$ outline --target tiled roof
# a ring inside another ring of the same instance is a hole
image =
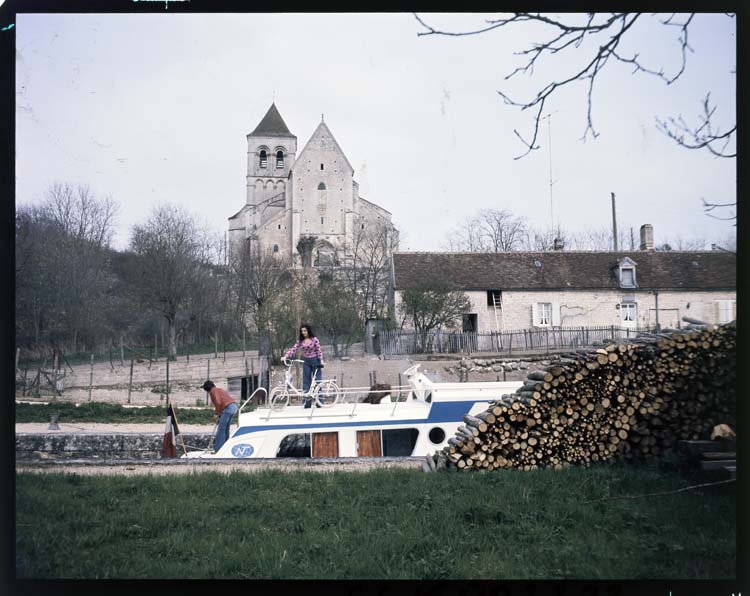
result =
[[[654,252],[650,251],[612,252],[555,251],[549,252],[463,253],[442,253],[410,252],[394,253],[395,290],[436,287],[443,287],[453,290],[530,290],[591,289],[620,289],[615,271],[620,260],[627,256],[636,263],[636,287],[643,289],[661,289],[732,290],[736,288],[736,254],[726,252]]]
[[[288,129],[283,119],[277,109],[273,102],[268,111],[256,128],[247,136],[272,136],[295,137]]]

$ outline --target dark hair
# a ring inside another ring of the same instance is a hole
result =
[[[204,391],[208,391],[212,388],[216,386],[215,385],[211,380],[206,380],[203,385],[202,387]]]
[[[308,333],[308,338],[312,338],[316,337],[315,333],[310,325],[306,323],[302,323],[300,326],[300,330],[303,328],[306,328]],[[300,331],[299,335],[299,339],[301,342],[304,338],[305,339]]]

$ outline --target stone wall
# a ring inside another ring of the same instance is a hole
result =
[[[16,433],[16,460],[56,458],[98,458],[105,459],[134,458],[141,459],[160,458],[164,433],[114,433],[110,434],[76,433],[57,434],[53,433]],[[207,449],[211,439],[212,433],[181,433],[188,450]],[[178,440],[178,453],[182,452],[181,444]]]

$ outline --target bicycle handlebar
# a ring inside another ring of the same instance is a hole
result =
[[[282,362],[288,367],[289,367],[293,364],[291,363],[303,363],[304,365],[304,360],[295,359],[289,360],[285,358],[282,358]],[[316,364],[318,365],[313,365],[314,368],[324,368],[325,364]]]

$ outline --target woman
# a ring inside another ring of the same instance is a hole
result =
[[[311,386],[313,371],[318,381],[322,380],[323,355],[320,343],[309,324],[303,323],[300,327],[300,331],[298,340],[285,354],[283,358],[284,361],[293,356],[300,347],[303,352],[303,390],[306,394]],[[312,400],[307,395],[304,399],[304,408],[310,408]]]

